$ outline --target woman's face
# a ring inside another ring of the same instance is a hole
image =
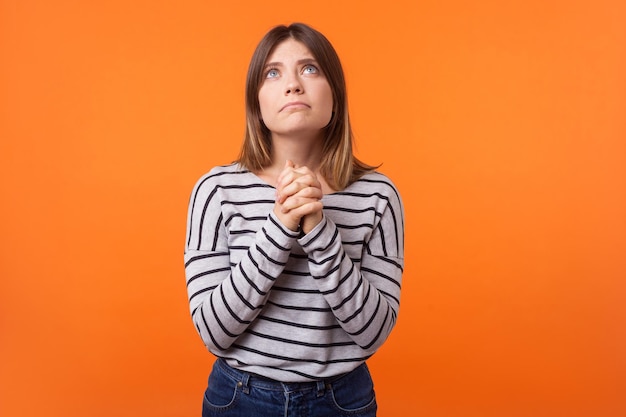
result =
[[[304,44],[294,39],[289,38],[276,46],[274,50],[268,58],[264,71],[264,79],[261,85],[258,96],[262,119],[264,123],[271,132],[273,137],[282,136],[310,134],[319,135],[321,131],[330,121],[332,115],[333,105],[332,92],[329,84],[312,54]]]

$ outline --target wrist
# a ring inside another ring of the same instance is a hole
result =
[[[301,228],[299,223],[296,223],[291,220],[291,216],[286,215],[281,211],[279,207],[275,207],[273,211],[275,216],[280,222],[283,226],[293,232],[299,232]]]
[[[307,234],[311,232],[322,220],[323,216],[321,211],[315,213],[309,214],[304,216],[300,224],[300,227],[303,234]]]

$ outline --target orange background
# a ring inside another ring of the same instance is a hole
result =
[[[399,324],[388,342],[371,361],[382,416],[525,416],[626,416],[626,10],[624,1],[343,1],[292,2],[288,1],[0,1],[0,338],[0,415],[78,417],[199,416],[202,394],[213,357],[206,352],[188,316],[182,255],[187,201],[194,181],[209,168],[235,159],[243,132],[243,91],[247,63],[258,40],[273,24],[305,21],[325,33],[337,49],[346,70],[358,155],[392,177],[403,195],[406,211],[406,266]]]

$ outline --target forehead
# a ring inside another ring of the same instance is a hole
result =
[[[300,60],[305,58],[314,59],[313,55],[309,49],[304,43],[292,38],[289,38],[276,45],[268,57],[265,63],[287,63]]]

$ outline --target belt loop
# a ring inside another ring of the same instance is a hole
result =
[[[326,383],[322,380],[318,381],[317,382],[317,397],[322,397],[324,394]]]
[[[250,374],[246,372],[243,372],[242,375],[242,381],[237,384],[242,387],[242,391],[246,394],[249,394],[250,390],[249,388],[249,384]]]

